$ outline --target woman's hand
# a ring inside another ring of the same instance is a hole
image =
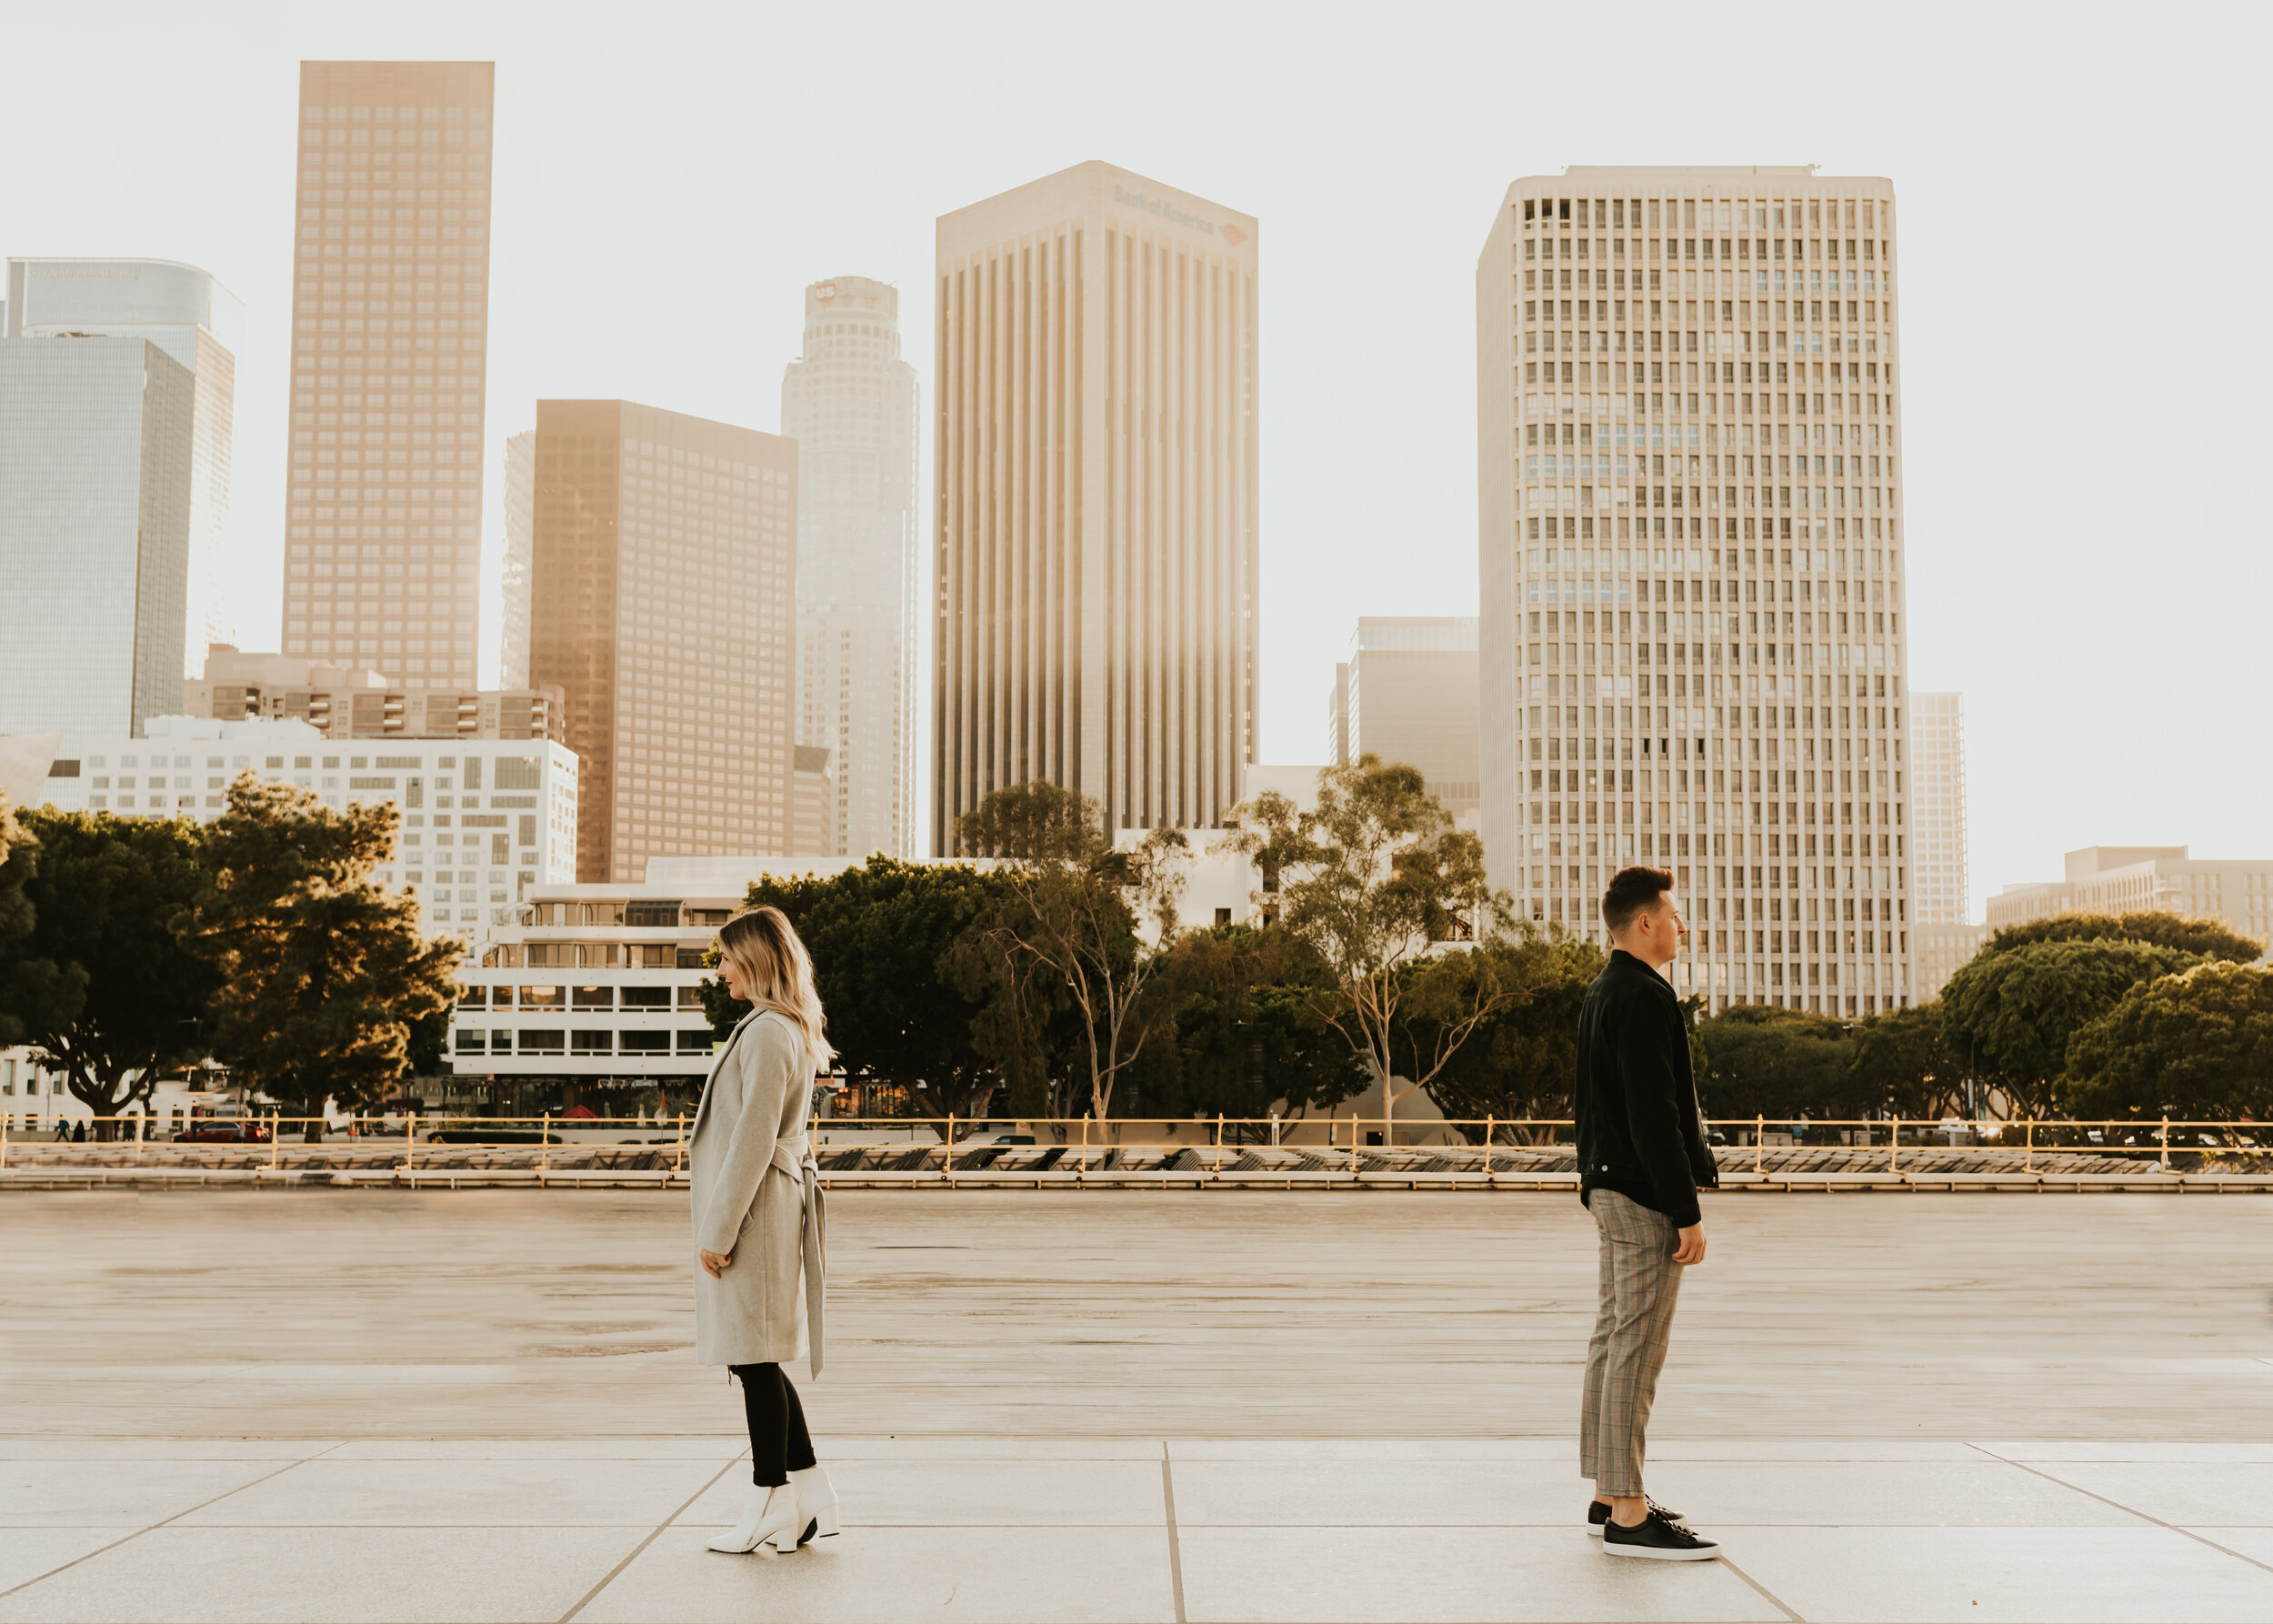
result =
[[[697,1251],[700,1262],[705,1270],[714,1278],[721,1278],[722,1272],[731,1262],[731,1254],[721,1254],[704,1249]]]

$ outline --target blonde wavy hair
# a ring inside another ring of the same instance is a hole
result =
[[[733,959],[752,993],[755,1007],[780,1014],[800,1031],[816,1070],[826,1070],[836,1054],[826,1035],[826,1015],[816,990],[811,957],[785,913],[771,905],[762,905],[736,913],[719,929],[716,941],[722,957]]]

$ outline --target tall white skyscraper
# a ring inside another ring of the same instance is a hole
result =
[[[937,221],[936,551],[934,850],[951,852],[956,820],[997,787],[1042,779],[1096,798],[1108,828],[1214,826],[1241,797],[1245,768],[1256,759],[1259,591],[1257,230],[1254,217],[1094,160],[943,216]]]
[[[1970,917],[1962,695],[1951,691],[1913,694],[1911,806],[1915,821],[1914,894],[1917,919],[1923,924],[1963,924]]]
[[[506,538],[501,583],[502,610],[501,623],[500,687],[526,687],[530,656],[530,571],[536,491],[536,435],[533,429],[510,436],[506,443],[503,496]]]
[[[1337,761],[1351,761],[1367,754],[1421,769],[1430,791],[1456,816],[1475,811],[1478,800],[1477,623],[1474,617],[1360,617],[1351,640],[1348,661],[1337,663],[1329,746]]]
[[[1633,861],[1671,867],[1695,933],[1673,984],[1719,1008],[1736,1001],[1863,1016],[1901,1007],[1912,997],[1915,839],[1906,711],[1895,221],[1891,183],[1792,166],[1580,168],[1515,182],[1497,211],[1477,269],[1483,827],[1490,874],[1529,917],[1600,937],[1598,897],[1609,874]]]
[[[107,336],[141,338],[155,344],[192,376],[189,521],[181,675],[192,677],[202,670],[209,644],[235,642],[229,524],[235,353],[242,345],[245,314],[243,304],[206,271],[165,260],[30,258],[9,261],[5,333],[8,337]]]
[[[195,379],[162,348],[142,338],[88,337],[0,341],[0,734],[62,731],[66,755],[89,738],[134,737],[146,718],[179,709],[192,494]]]
[[[819,855],[913,857],[916,846],[916,372],[900,355],[896,288],[865,277],[839,276],[806,287],[803,356],[785,369],[781,403],[782,433],[797,442],[799,465],[796,738],[802,747],[828,752],[831,778]]]

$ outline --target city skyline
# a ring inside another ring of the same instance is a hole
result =
[[[846,154],[823,177],[766,177],[749,224],[686,225],[738,138],[725,133],[701,64],[636,34],[606,50],[510,29],[477,10],[411,7],[384,41],[328,23],[209,42],[185,34],[166,74],[105,57],[127,132],[171,118],[199,132],[179,155],[149,142],[133,155],[149,179],[128,193],[96,185],[112,152],[22,168],[7,254],[155,255],[205,266],[246,301],[252,322],[238,388],[237,531],[259,531],[238,577],[261,587],[240,644],[275,648],[281,541],[285,403],[275,399],[290,312],[275,274],[289,166],[271,146],[299,57],[497,57],[507,117],[530,120],[532,148],[500,147],[504,168],[544,149],[546,176],[498,221],[489,475],[540,396],[631,396],[766,428],[772,380],[796,344],[785,323],[741,321],[732,340],[752,366],[719,369],[716,346],[660,346],[642,323],[587,331],[586,279],[540,276],[586,227],[573,200],[591,183],[612,229],[587,269],[605,284],[668,244],[678,284],[696,297],[777,310],[812,278],[816,259],[914,286],[938,210],[1097,150],[1253,208],[1274,221],[1273,365],[1267,385],[1262,756],[1309,757],[1319,692],[1356,613],[1469,613],[1473,318],[1466,294],[1476,212],[1515,173],[1552,171],[1580,102],[1577,85],[1537,89],[1514,127],[1487,115],[1492,74],[1480,58],[1441,65],[1444,84],[1403,134],[1339,130],[1329,110],[1357,60],[1346,47],[1285,53],[1267,30],[1234,18],[1221,43],[1244,76],[1238,105],[1221,109],[1181,90],[1191,127],[1138,118],[1133,76],[1055,75],[1065,47],[1026,45],[998,63],[917,16],[893,23],[875,59],[821,65],[785,105],[825,107],[856,73],[892,88],[888,145]],[[2219,639],[2183,639],[2164,617],[2131,627],[2124,547],[2093,515],[2151,501],[2146,463],[2093,454],[2079,402],[2145,386],[2147,357],[2123,350],[2090,363],[2055,336],[2089,325],[2079,279],[2048,275],[2043,318],[2009,332],[1969,289],[1968,244],[1993,239],[2008,206],[1984,167],[2010,139],[1997,98],[1948,95],[1940,119],[1827,127],[1800,152],[1765,109],[1740,109],[1707,154],[1670,112],[1644,107],[1617,132],[1621,151],[1708,156],[1737,145],[1892,175],[1915,201],[1908,223],[1912,329],[1958,355],[2011,356],[2055,408],[2014,410],[1946,367],[1909,402],[1915,682],[1968,693],[1973,912],[2002,877],[2036,871],[2038,850],[2108,838],[2195,840],[2197,851],[2243,853],[2268,768],[2252,757],[2238,763],[2236,796],[2180,826],[2167,787],[2217,743],[2213,717],[2130,684],[2058,705],[2040,653],[2006,629],[2017,605],[2066,627],[2123,627],[2139,658],[2221,692],[2249,681],[2246,657]],[[2085,115],[2080,95],[2105,48],[2084,45],[2078,61],[2031,90],[2039,115],[2079,135],[2073,164],[2029,173],[2045,218],[2085,217],[2114,177],[2128,184],[2149,163]],[[1819,44],[1857,46],[1857,91],[1896,107],[1981,82],[1981,67],[1948,64],[1919,23],[1877,34],[1835,23]],[[24,43],[60,66],[0,112],[0,131],[18,151],[100,99],[70,64],[85,26],[37,18]],[[990,117],[941,146],[919,138],[947,105],[938,65],[1031,90],[1070,150],[1037,152],[1030,122]],[[2247,598],[2264,588],[2242,496],[2214,483],[2186,553],[2194,570]],[[2172,133],[2212,157],[2171,183],[2188,207],[2230,190],[2234,103],[2192,96]],[[2138,769],[2094,776],[2086,797],[2040,797],[2103,732],[2140,742]],[[2189,353],[2175,362],[2205,421],[2254,420],[2236,382]],[[1759,55],[1706,41],[1698,65],[1802,71],[1814,54],[1771,40]],[[814,23],[726,24],[726,41],[812,49]],[[1300,156],[1221,138],[1290,124],[1317,137]],[[1976,64],[2023,45],[2012,24],[1992,22]],[[1131,74],[1167,72],[1165,45],[1128,45]],[[1333,476],[1353,426],[1367,437],[1361,466]],[[927,310],[905,316],[906,349],[929,349]],[[594,93],[628,116],[591,118]],[[504,537],[494,510],[482,523],[492,552]]]

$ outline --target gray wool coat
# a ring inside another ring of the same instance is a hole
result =
[[[815,1069],[801,1035],[788,1020],[771,1011],[754,1011],[736,1027],[712,1068],[697,1108],[689,1159],[695,1248],[732,1256],[720,1278],[713,1278],[694,1258],[696,1318],[696,1358],[704,1364],[789,1363],[806,1350],[808,1332],[805,1274],[805,1182],[788,1169],[781,1141],[803,1135]]]

